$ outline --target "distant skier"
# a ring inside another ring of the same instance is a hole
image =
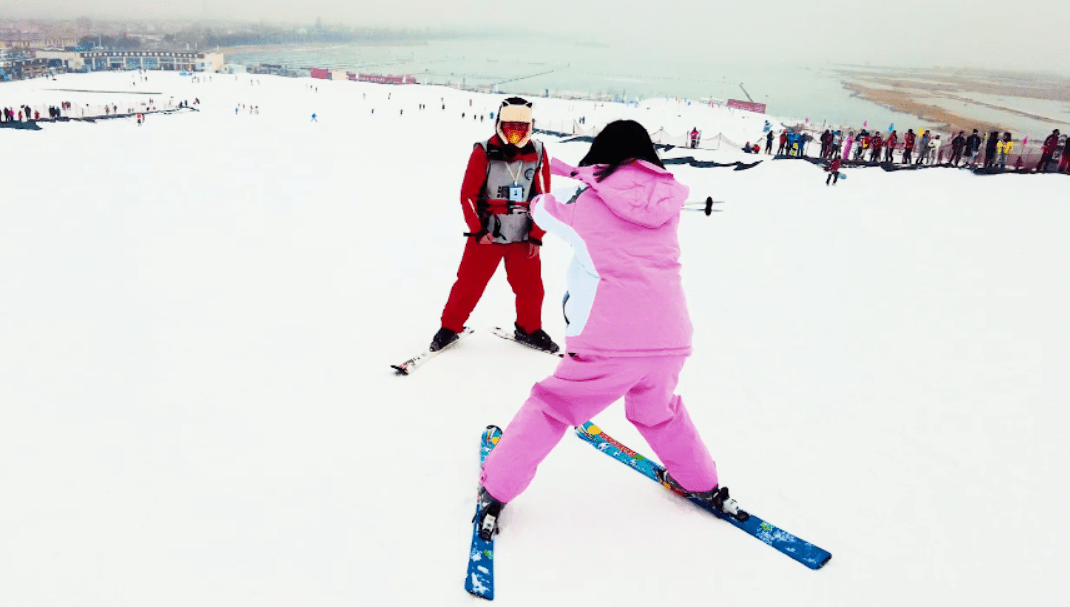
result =
[[[897,131],[893,129],[886,143],[885,163],[893,163],[894,159],[893,155],[898,143],[898,138]]]
[[[958,167],[962,157],[963,151],[966,145],[966,139],[964,135],[964,131],[960,131],[951,141],[952,153],[948,163],[954,166]]]
[[[850,156],[852,147],[854,143],[854,133],[849,131],[848,135],[844,141],[842,157],[842,160],[846,161],[850,160]]]
[[[779,147],[776,155],[782,155],[785,153],[785,149],[787,145],[788,138],[787,129],[781,131],[779,138]]]
[[[999,131],[991,131],[986,137],[985,149],[986,155],[984,162],[984,168],[988,169],[993,168],[997,160],[997,148],[999,137]]]
[[[318,122],[316,113],[313,113],[311,117],[311,122]]]
[[[969,167],[975,167],[977,164],[977,160],[976,156],[978,155],[982,141],[977,129],[973,129],[973,133],[966,139],[966,165]]]
[[[998,163],[1000,170],[1005,170],[1006,166],[1006,159],[1013,149],[1014,144],[1011,138],[1011,134],[1009,132],[1004,133],[1003,137],[997,144]]]
[[[626,415],[667,468],[660,481],[725,513],[736,508],[726,488],[720,486],[716,466],[680,398],[674,392],[687,357],[691,354],[692,327],[682,286],[678,229],[688,190],[665,170],[645,129],[635,121],[612,121],[599,133],[577,169],[554,159],[553,174],[580,180],[588,188],[568,205],[550,195],[537,197],[532,207],[536,218],[569,242],[575,249],[565,310],[568,325],[565,357],[551,376],[537,383],[485,461],[481,473],[476,526],[486,540],[496,532],[504,506],[520,495],[533,480],[537,467],[570,428],[586,422],[623,397]]]
[[[879,131],[875,131],[871,139],[871,151],[870,163],[880,163],[881,151],[883,143],[882,135]]]
[[[1070,171],[1070,138],[1064,138],[1063,143],[1060,161],[1058,167],[1058,172],[1065,172]]]
[[[534,196],[550,191],[550,168],[542,142],[533,140],[532,103],[519,97],[511,97],[502,102],[495,127],[496,134],[487,140],[476,143],[470,157],[461,190],[461,205],[469,233],[455,282],[441,316],[441,327],[432,340],[430,350],[437,351],[456,340],[498,266],[504,261],[508,280],[516,296],[516,340],[540,349],[556,352],[559,348],[542,328],[543,289],[539,251],[545,231],[532,221],[528,207]]]
[[[830,180],[832,185],[835,185],[838,180],[839,175],[839,171],[841,167],[841,159],[837,156],[834,155],[832,159],[828,164],[824,170],[830,173],[826,179],[826,186],[830,185]]]
[[[930,132],[925,131],[918,144],[918,152],[914,164],[917,166],[922,165],[928,155],[930,140]]]
[[[690,133],[690,148],[695,149],[697,148],[699,137],[699,132],[695,126]]]
[[[912,153],[916,140],[916,135],[911,128],[908,131],[904,138],[904,147],[902,163],[908,165],[912,163]]]
[[[766,141],[765,154],[772,154],[772,148],[773,134],[771,130],[766,133]]]
[[[1056,128],[1045,140],[1042,146],[1042,157],[1036,168],[1037,172],[1047,172],[1052,161],[1058,144],[1060,131]]]

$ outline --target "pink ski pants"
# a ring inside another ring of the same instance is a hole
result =
[[[565,357],[552,375],[534,386],[529,397],[506,428],[500,441],[484,462],[481,478],[482,486],[499,501],[509,502],[525,490],[534,477],[537,467],[556,445],[568,429],[590,419],[624,396],[627,420],[634,424],[675,480],[690,491],[707,491],[718,485],[716,466],[689,416],[681,398],[674,393],[686,356],[635,358],[578,355]]]

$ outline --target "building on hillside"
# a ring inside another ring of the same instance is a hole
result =
[[[74,51],[44,50],[35,51],[37,58],[47,59],[48,67],[56,71],[75,72],[83,71],[85,67],[85,62],[80,52]]]
[[[18,80],[44,76],[49,73],[47,59],[35,57],[33,51],[23,50],[0,49],[0,81]]]
[[[224,53],[210,53],[191,51],[150,51],[100,50],[78,52],[84,64],[84,69],[91,71],[124,70],[154,70],[200,72],[218,72],[225,64]]]

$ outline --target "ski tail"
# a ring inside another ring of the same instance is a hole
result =
[[[796,561],[814,570],[820,569],[832,558],[831,553],[791,534],[765,521],[751,512],[744,522],[710,508],[700,500],[695,498],[687,498],[693,503],[722,520],[724,520]],[[628,466],[661,485],[658,473],[665,469],[661,465],[630,449],[604,432],[597,426],[589,421],[576,428],[577,436],[603,453]],[[668,485],[662,484],[668,489],[673,490]]]
[[[493,567],[494,553],[494,539],[486,540],[480,539],[478,522],[473,518],[472,538],[465,584],[466,591],[475,596],[488,600],[494,600],[494,571]],[[502,434],[502,429],[494,425],[489,425],[483,432],[480,445],[480,461],[481,465],[497,444]],[[476,514],[478,515],[480,507],[477,503]]]

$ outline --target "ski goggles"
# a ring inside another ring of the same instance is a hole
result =
[[[531,124],[527,122],[502,122],[501,125],[502,132],[509,143],[516,145],[529,135],[531,130]]]

